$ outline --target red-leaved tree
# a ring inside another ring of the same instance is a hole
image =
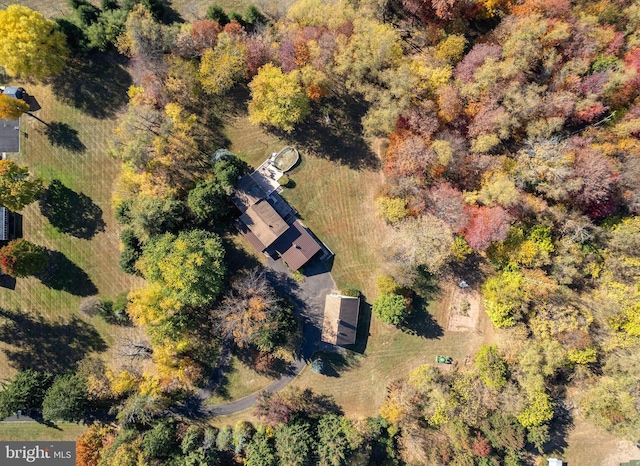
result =
[[[213,49],[217,45],[219,33],[223,30],[217,21],[207,19],[195,22],[192,26],[192,37],[195,49],[200,53],[204,52],[207,49]]]
[[[471,218],[465,229],[465,239],[472,248],[477,251],[483,251],[487,249],[492,242],[504,240],[507,236],[511,224],[512,218],[506,210],[499,206],[494,207],[474,206],[467,209]]]

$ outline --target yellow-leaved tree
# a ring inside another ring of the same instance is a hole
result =
[[[305,119],[310,111],[309,98],[302,88],[299,77],[299,72],[296,71],[286,74],[271,64],[268,64],[262,67],[249,85],[252,99],[249,105],[249,117],[251,122],[255,124],[267,124],[288,131],[292,131],[295,125]]]
[[[226,33],[221,33],[218,39],[218,43],[215,49],[209,49],[205,51],[201,62],[198,76],[205,92],[215,95],[220,95],[226,93],[239,81],[246,76],[246,67],[247,47],[236,38]]]
[[[7,95],[3,94],[0,97],[0,118],[11,120],[15,120],[19,118],[22,114],[27,112],[31,109],[28,104],[22,100],[16,99]]]
[[[6,10],[0,10],[0,64],[10,76],[26,76],[38,79],[42,79],[58,73],[62,70],[68,55],[65,35],[57,30],[55,22],[47,19],[40,13],[25,6],[15,5],[9,5]]]

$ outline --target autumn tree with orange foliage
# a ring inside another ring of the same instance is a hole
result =
[[[234,281],[229,291],[222,301],[221,305],[214,315],[214,319],[220,322],[224,334],[232,337],[238,346],[243,347],[251,344],[256,346],[262,351],[271,351],[286,340],[287,335],[295,325],[290,308],[282,302],[269,282],[263,269],[253,269],[245,276]]]

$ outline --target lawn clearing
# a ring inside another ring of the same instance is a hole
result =
[[[295,184],[294,188],[287,188],[280,194],[299,211],[299,215],[305,225],[336,254],[331,274],[339,287],[356,286],[369,296],[375,294],[375,278],[381,271],[378,249],[389,227],[375,215],[374,196],[382,181],[382,175],[376,171],[366,169],[356,170],[348,166],[301,152],[301,163],[288,175]],[[244,160],[252,166],[257,167],[274,152],[278,152],[289,144],[251,124],[245,116],[232,118],[224,130],[231,143],[230,151],[243,155]]]
[[[376,416],[387,395],[386,387],[393,381],[407,376],[410,371],[423,364],[435,364],[435,356],[440,355],[450,356],[459,367],[463,367],[466,356],[474,354],[485,339],[486,335],[480,332],[455,332],[443,331],[440,322],[433,323],[431,333],[427,333],[423,336],[412,335],[386,325],[375,318],[371,321],[370,334],[364,355],[349,351],[341,369],[339,361],[335,371],[330,375],[315,374],[308,367],[291,385],[303,388],[310,388],[317,392],[332,395],[347,415],[353,417]],[[429,308],[429,314],[440,315],[440,303],[434,303]],[[438,365],[445,371],[451,366]],[[359,331],[358,338],[363,338]]]
[[[35,422],[23,422],[18,421],[14,422],[0,422],[0,438],[4,441],[74,441],[87,430],[87,426],[82,424],[63,422],[56,423],[56,427],[51,427]]]
[[[269,385],[275,379],[260,374],[242,362],[234,355],[231,358],[229,366],[222,384],[213,396],[206,401],[206,405],[216,405],[233,401],[244,397],[262,389]]]
[[[609,433],[603,431],[589,424],[577,416],[574,421],[574,425],[567,438],[568,447],[562,452],[558,452],[556,457],[565,460],[569,465],[592,466],[617,466],[621,463],[640,458],[640,453],[634,442],[623,440]],[[552,457],[555,455],[547,455]]]
[[[295,184],[294,188],[284,190],[282,194],[299,212],[304,223],[337,254],[331,272],[339,288],[353,286],[362,290],[368,302],[372,302],[377,293],[375,279],[383,270],[378,248],[390,228],[375,215],[374,197],[382,181],[382,174],[372,169],[355,169],[345,164],[301,153],[302,161],[289,175]],[[448,317],[448,312],[442,311],[440,303],[433,303],[427,310],[439,320],[430,329],[422,332],[423,336],[409,334],[383,324],[371,316],[370,307],[361,312],[358,346],[364,354],[351,352],[346,361],[333,363],[337,377],[318,375],[306,368],[292,385],[332,395],[349,416],[367,416],[376,415],[385,398],[387,385],[393,380],[407,375],[409,371],[421,364],[433,362],[438,354],[452,356],[459,364],[463,364],[465,357],[473,354],[488,335],[483,334],[486,317],[482,312],[480,330],[474,333],[442,331]],[[288,144],[250,124],[245,117],[235,117],[226,128],[226,135],[232,141],[231,152],[245,154],[245,160],[256,168],[273,152],[280,150]],[[428,313],[420,317],[425,323],[430,321]]]
[[[72,319],[77,313],[79,304],[83,296],[94,294],[113,299],[119,293],[139,284],[140,280],[125,274],[119,269],[119,227],[115,221],[110,202],[113,181],[119,170],[119,163],[105,153],[115,125],[114,118],[94,118],[68,104],[61,102],[51,86],[27,85],[27,92],[35,98],[41,109],[34,113],[49,126],[28,116],[22,116],[21,154],[8,154],[9,159],[28,166],[33,174],[43,178],[47,184],[58,179],[64,188],[61,192],[62,198],[56,198],[55,213],[49,215],[50,220],[43,216],[38,202],[31,204],[21,212],[23,237],[56,252],[55,260],[58,266],[47,286],[34,277],[17,279],[14,289],[0,288],[0,308],[18,311],[28,317],[26,322],[40,337],[40,341],[34,337],[30,342],[33,346],[27,347],[7,336],[0,345],[0,378],[10,377],[15,369],[24,365],[20,360],[26,356],[28,350],[40,352],[42,360],[45,356],[63,360],[71,345],[77,357],[82,357],[84,348],[88,351],[108,345],[120,330],[96,317],[89,319],[81,316],[75,323]],[[63,145],[52,145],[52,139]],[[42,354],[45,347],[51,352]]]

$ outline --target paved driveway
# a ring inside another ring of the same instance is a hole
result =
[[[287,268],[282,262],[269,259],[268,266],[271,270],[269,276],[276,290],[294,300],[297,312],[302,320],[302,343],[296,359],[286,372],[264,389],[274,392],[282,390],[302,371],[313,354],[318,350],[335,351],[335,346],[321,342],[321,336],[324,313],[325,296],[337,287],[323,262],[317,259],[305,267],[306,280],[302,283],[297,283],[291,278]],[[213,416],[234,414],[249,408],[255,404],[258,392],[241,399],[217,406],[203,408],[204,414]]]
[[[316,259],[304,268],[306,278],[303,283],[297,283],[293,286],[281,287],[277,290],[287,295],[294,295],[297,299],[297,304],[299,315],[302,319],[303,327],[303,340],[300,352],[303,358],[307,360],[318,350],[336,350],[335,346],[321,342],[321,335],[323,322],[325,301],[326,295],[336,289],[336,285],[328,270],[322,261]],[[268,267],[282,275],[289,276],[289,272],[282,262],[269,259]]]

